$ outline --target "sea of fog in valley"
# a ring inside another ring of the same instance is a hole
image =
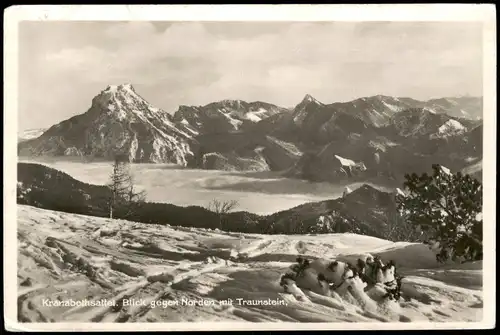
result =
[[[291,208],[304,203],[337,198],[341,196],[346,184],[314,183],[302,180],[285,178],[274,172],[240,172],[188,169],[166,164],[131,164],[131,168],[137,188],[147,191],[147,201],[169,203],[181,206],[196,205],[206,207],[213,199],[224,200],[237,200],[239,204],[235,210],[242,210],[263,215]],[[44,158],[29,159],[20,157],[18,162],[28,162],[42,164],[64,172],[76,179],[90,184],[103,185],[107,183],[112,170],[112,163],[100,161],[86,162],[68,159]],[[356,189],[361,183],[348,184],[351,189]]]

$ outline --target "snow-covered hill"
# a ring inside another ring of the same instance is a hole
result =
[[[440,266],[436,263],[434,255],[424,244],[396,243],[371,237],[351,234],[332,234],[316,236],[256,235],[167,226],[151,225],[50,211],[18,204],[18,300],[19,321],[43,322],[74,321],[113,322],[238,321],[263,322],[371,322],[388,321],[419,322],[478,321],[483,317],[482,262],[459,267]],[[281,276],[298,256],[313,258],[321,257],[330,260],[352,258],[368,253],[379,256],[385,260],[394,260],[403,276],[403,290],[413,299],[390,305],[360,304],[353,300],[326,296],[298,288],[304,298],[299,301],[294,295],[285,293],[279,284]],[[105,299],[114,306],[63,306],[65,301],[88,301],[101,302]],[[132,306],[125,304],[132,300],[143,304]]]

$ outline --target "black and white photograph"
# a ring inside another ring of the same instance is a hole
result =
[[[316,323],[325,329],[391,329],[473,327],[494,327],[496,148],[496,31],[494,6],[483,5],[404,6],[269,5],[193,6],[61,6],[20,6],[7,9],[4,54],[6,58],[4,124],[4,201],[4,247],[6,294],[12,297],[10,326],[17,329],[45,329],[89,323],[80,330],[121,325],[123,330],[197,328],[202,329],[312,329]]]

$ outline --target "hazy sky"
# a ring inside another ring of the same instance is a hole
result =
[[[436,97],[464,95],[482,95],[482,29],[479,23],[426,23],[392,22],[275,23],[183,22],[174,23],[152,22],[22,22],[19,27],[19,130],[46,127],[88,110],[93,97],[110,84],[132,83],[138,93],[155,106],[173,113],[179,105],[200,105],[223,99],[261,100],[287,107],[294,106],[308,93],[325,103],[350,100],[355,98],[380,94],[425,99]]]

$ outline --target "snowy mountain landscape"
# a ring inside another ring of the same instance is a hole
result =
[[[273,236],[143,224],[121,220],[112,220],[45,210],[19,204],[18,208],[19,268],[18,308],[20,320],[32,322],[187,322],[214,321],[277,322],[420,322],[479,321],[482,317],[482,262],[451,266],[439,266],[432,251],[420,244],[388,241],[372,237],[348,234]],[[292,294],[284,293],[279,284],[281,275],[294,263],[297,255],[314,259],[319,255],[326,260],[355,258],[365,254],[374,254],[402,265],[400,270],[405,276],[402,287],[409,300],[398,303],[377,304],[369,297],[359,302],[350,295],[334,296],[299,288]],[[91,299],[95,301],[108,300],[112,306],[47,306],[43,299],[53,302]],[[128,301],[142,301],[143,305],[127,306]]]
[[[383,96],[364,98],[346,103],[323,104],[308,94],[292,111],[267,103],[226,100],[199,107],[182,106],[172,115],[146,102],[130,84],[108,86],[94,98],[90,109],[38,134],[19,141],[18,186],[19,268],[19,320],[31,322],[64,322],[73,320],[97,322],[150,322],[226,320],[261,322],[442,322],[458,320],[475,322],[482,319],[482,261],[455,265],[438,263],[434,248],[418,239],[397,242],[405,228],[397,228],[397,201],[403,173],[428,171],[431,162],[442,162],[454,170],[481,176],[482,142],[482,120],[450,116],[454,112],[440,105]],[[321,290],[314,273],[283,288],[283,277],[299,256],[318,262],[352,260],[370,255],[398,263],[398,273],[404,275],[401,287],[402,301],[385,300],[359,286],[351,285],[358,293]],[[106,219],[110,163],[118,153],[134,166],[135,184],[145,191],[147,202],[128,219]],[[117,306],[47,307],[46,302],[71,300],[107,301]],[[221,216],[209,205],[210,197],[238,201],[239,209]],[[189,306],[188,301],[203,301],[203,306]],[[166,301],[171,301],[172,306],[157,306]],[[179,181],[172,180],[172,173],[179,174]],[[142,305],[127,305],[130,300]],[[243,303],[252,300],[255,306]]]
[[[139,95],[131,84],[109,86],[95,97],[89,110],[53,126],[38,136],[21,141],[17,147],[20,157],[78,157],[111,160],[114,154],[124,154],[132,163],[170,163],[183,167],[233,171],[278,171],[289,177],[309,180],[338,182],[348,180],[378,179],[383,183],[400,182],[403,174],[408,171],[407,164],[411,164],[416,172],[425,171],[425,165],[430,166],[430,162],[443,164],[454,169],[464,169],[473,160],[481,160],[481,149],[482,123],[480,118],[464,117],[471,115],[480,115],[480,98],[460,99],[439,99],[441,103],[383,96],[367,97],[344,103],[323,104],[308,94],[293,110],[262,102],[249,103],[239,100],[226,100],[202,106],[181,106],[173,115],[151,105]],[[460,117],[452,116],[462,101],[468,113]]]
[[[482,261],[492,253],[485,247],[494,223],[484,211],[493,199],[483,199],[483,158],[487,173],[488,134],[490,106],[482,84],[482,26],[471,24],[415,22],[213,22],[113,21],[59,22],[19,23],[19,73],[16,157],[6,159],[12,174],[9,201],[15,199],[16,236],[5,241],[15,248],[4,253],[16,254],[15,285],[10,292],[17,298],[16,321],[25,326],[86,323],[101,324],[135,323],[164,324],[227,322],[289,324],[329,323],[373,327],[445,327],[461,321],[472,326],[491,319],[488,265]]]

